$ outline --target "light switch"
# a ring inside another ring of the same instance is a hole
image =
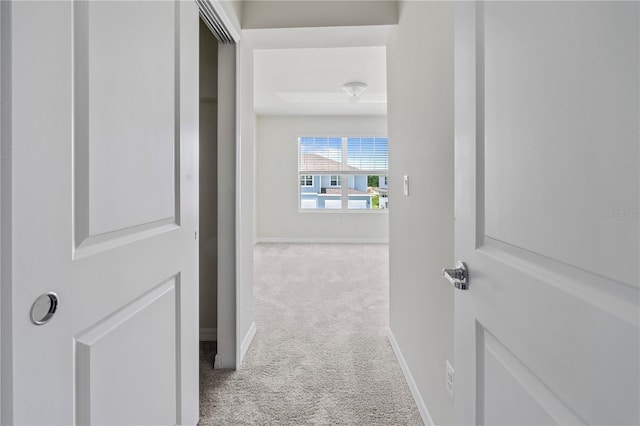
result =
[[[445,382],[447,391],[449,394],[452,399],[454,396],[454,379],[455,373],[453,368],[450,364],[448,360],[446,361],[446,365]]]
[[[404,175],[403,178],[403,183],[404,187],[403,192],[405,196],[408,196],[409,194],[409,182],[408,175]]]

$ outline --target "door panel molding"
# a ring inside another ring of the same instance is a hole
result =
[[[475,179],[475,201],[474,205],[475,209],[474,213],[475,223],[475,247],[480,248],[484,244],[485,238],[485,225],[486,221],[485,198],[485,132],[485,80],[484,57],[484,0],[476,1],[475,18],[475,27],[471,30],[474,32],[475,44],[474,58],[475,82],[475,106],[474,110],[475,120],[475,170],[472,172],[477,176],[482,176],[482,179]]]
[[[478,401],[477,420],[477,425],[496,424],[496,419],[488,419],[496,414],[502,417],[507,416],[511,410],[520,410],[524,407],[514,407],[504,404],[504,412],[498,413],[485,412],[485,398],[490,397],[492,392],[502,392],[506,391],[526,393],[531,399],[531,409],[544,411],[556,424],[571,425],[586,424],[561,398],[550,389],[531,371],[524,365],[520,359],[477,321],[477,343],[478,347],[477,370]],[[491,377],[495,373],[485,374],[488,368],[495,371],[499,365],[502,374],[511,376],[511,385],[515,385],[513,389],[492,389],[492,383],[488,383],[486,378]],[[517,417],[510,420],[517,422]]]
[[[165,25],[158,19],[150,20],[149,25],[154,25],[154,35],[173,40],[173,46],[149,46],[165,56],[172,55],[173,68],[161,67],[167,73],[171,72],[173,90],[157,96],[172,96],[173,111],[158,109],[149,113],[136,129],[137,134],[121,134],[112,123],[111,112],[119,118],[136,121],[140,117],[128,118],[122,113],[102,108],[93,112],[97,105],[92,99],[112,91],[125,109],[131,104],[130,111],[144,114],[149,104],[148,94],[157,91],[145,86],[132,97],[128,93],[118,93],[118,75],[120,70],[117,60],[121,56],[128,60],[126,53],[105,52],[106,58],[97,58],[90,44],[103,42],[102,38],[111,38],[110,33],[92,32],[90,14],[92,8],[110,6],[88,2],[73,2],[73,114],[74,122],[73,145],[73,160],[74,212],[73,223],[75,256],[81,257],[164,232],[170,224],[180,225],[180,103],[180,24],[179,1],[173,1],[172,17],[164,16],[165,21],[171,20],[173,25]],[[145,156],[161,157],[164,164],[173,166],[173,177],[167,181],[166,173],[155,169],[145,169]],[[145,152],[130,152],[134,158],[120,155],[126,149],[126,139],[144,140],[150,134]],[[153,129],[150,123],[166,123],[167,119],[171,120],[173,141],[154,140],[154,136],[169,133]],[[90,152],[97,148],[111,158],[112,167],[93,170],[92,160],[102,163],[103,159]],[[114,133],[109,140],[99,141],[91,138],[92,130],[96,125],[101,135],[107,127]],[[141,65],[137,71],[143,74],[138,80],[143,82],[145,73],[158,74],[159,70],[150,66],[144,69]],[[147,192],[144,209],[132,194]],[[95,64],[104,66],[105,62],[114,65],[105,70]],[[95,200],[96,194],[104,194],[102,200]],[[137,186],[134,191],[128,192],[128,186]],[[147,7],[133,2],[131,7]],[[125,79],[126,86],[132,86],[131,81]],[[116,148],[104,146],[118,143]],[[118,185],[112,188],[107,185],[113,185],[114,179]],[[116,85],[109,90],[109,84]],[[87,247],[93,248],[85,253]]]
[[[483,280],[470,283],[470,291],[475,291],[474,297],[484,300],[480,306],[466,306],[467,310],[472,310],[476,324],[481,324],[482,328],[474,327],[475,342],[479,341],[479,335],[488,331],[542,382],[568,406],[588,419],[588,423],[605,423],[604,416],[618,419],[611,424],[626,418],[633,418],[633,402],[638,399],[637,378],[640,371],[636,356],[638,345],[638,325],[623,320],[602,309],[596,307],[571,293],[515,271],[516,280]],[[475,259],[489,269],[494,269],[501,275],[515,273],[509,266],[505,266],[502,259],[496,260],[480,255]],[[483,346],[476,346],[474,380],[486,380],[479,366],[483,365]],[[614,415],[601,408],[620,404],[626,408]],[[477,394],[476,412],[480,404],[492,402],[482,400]],[[523,312],[536,312],[522,319],[517,316]],[[456,357],[457,380],[461,365]],[[476,393],[482,391],[482,386],[476,384]],[[615,333],[603,333],[602,330],[615,330]],[[618,370],[623,367],[626,372],[622,375]]]
[[[174,386],[164,388],[166,392],[172,393],[171,402],[167,408],[167,400],[152,404],[159,408],[163,407],[172,412],[170,417],[175,419],[177,425],[180,420],[180,400],[176,393],[175,383],[179,380],[181,331],[180,322],[181,313],[180,298],[180,273],[178,273],[78,334],[74,338],[75,357],[74,361],[75,385],[75,422],[81,424],[104,423],[106,419],[95,416],[105,416],[103,408],[101,413],[96,413],[95,404],[104,400],[105,394],[113,394],[115,390],[104,376],[96,379],[97,372],[102,371],[117,377],[126,362],[119,360],[113,361],[109,358],[118,358],[117,354],[121,354],[125,359],[132,355],[142,356],[149,355],[155,358],[156,370],[158,357],[165,357],[165,368],[160,374],[167,375],[173,368]],[[138,333],[128,333],[139,339],[139,346],[129,347],[132,343],[129,339],[119,340],[118,329],[137,327],[136,321],[166,323],[162,330],[162,335],[149,336]],[[162,347],[175,347],[172,353],[152,347],[154,343]],[[148,423],[149,419],[134,419],[123,417],[128,422],[139,422]],[[151,382],[140,384],[146,389],[153,384]],[[171,305],[173,315],[165,315]],[[129,390],[121,389],[119,393],[126,394]],[[112,397],[111,399],[121,402],[120,398]],[[144,392],[150,395],[155,392]],[[151,374],[159,372],[150,371]]]
[[[476,163],[476,249],[489,237],[547,257],[553,257],[573,266],[640,288],[639,271],[630,267],[639,257],[638,247],[632,240],[638,233],[638,197],[633,184],[637,179],[639,128],[630,128],[628,116],[637,116],[639,111],[637,99],[638,85],[623,70],[639,70],[630,53],[634,44],[620,41],[628,36],[628,29],[616,30],[615,21],[623,28],[630,28],[624,10],[618,4],[607,8],[595,1],[590,7],[583,4],[515,5],[506,6],[479,2],[477,6],[475,20]],[[574,31],[566,32],[566,16],[573,12],[581,15],[580,19],[571,23]],[[537,22],[548,22],[545,32],[535,35]],[[499,34],[512,33],[512,40],[505,42]],[[517,23],[506,22],[508,16],[514,16]],[[578,250],[580,246],[590,246],[590,250]],[[618,167],[605,166],[605,160]],[[601,194],[599,200],[591,197],[596,194]]]
[[[640,297],[640,291],[629,284],[596,274],[562,262],[492,238],[487,237],[483,246],[478,249],[478,253],[494,260],[508,265],[516,271],[527,275],[539,281],[541,285],[551,286],[583,301],[590,304],[596,309],[603,310],[609,314],[630,324],[638,326],[640,322],[637,302]]]
[[[86,238],[77,246],[73,249],[73,259],[75,260],[84,258],[90,256],[115,248],[131,244],[144,239],[154,237],[164,233],[174,231],[180,228],[175,222],[175,218],[168,218],[146,224],[140,225],[126,229],[119,230]]]

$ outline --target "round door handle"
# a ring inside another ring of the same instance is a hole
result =
[[[47,323],[53,316],[57,310],[59,302],[57,294],[53,292],[49,292],[41,295],[35,300],[31,308],[30,314],[32,322],[36,325],[42,325]]]

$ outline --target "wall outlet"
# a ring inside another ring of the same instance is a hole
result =
[[[453,398],[454,394],[454,379],[455,373],[453,368],[449,362],[447,360],[446,365],[445,378],[445,382],[446,388],[451,398]]]
[[[404,175],[403,178],[403,192],[405,196],[408,196],[409,194],[409,180],[408,175]]]

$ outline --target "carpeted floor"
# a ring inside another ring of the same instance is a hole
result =
[[[200,379],[200,425],[422,425],[421,419],[386,335],[388,312],[388,247],[384,245],[362,245],[262,244],[255,248],[255,319],[257,333],[240,370],[212,370],[213,345],[201,346]]]

